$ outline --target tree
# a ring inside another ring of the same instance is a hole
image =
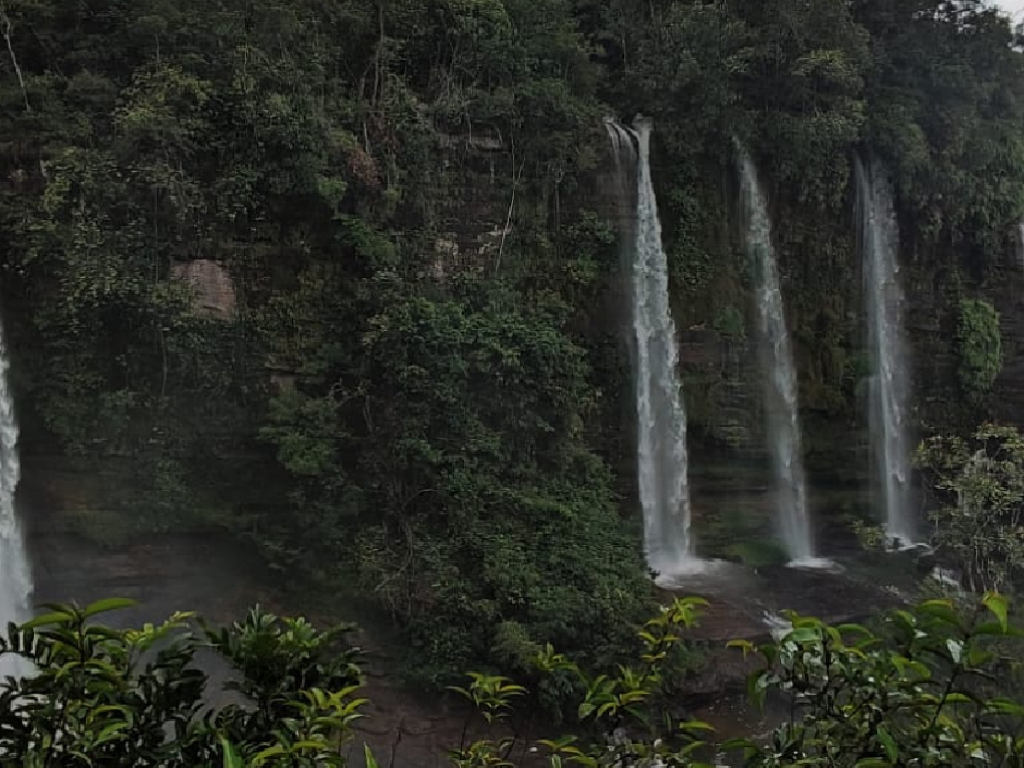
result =
[[[366,319],[355,351],[342,342],[327,348],[323,382],[275,399],[274,425],[264,431],[303,487],[292,541],[303,542],[292,562],[314,563],[330,557],[356,571],[362,583],[402,624],[421,679],[433,685],[451,681],[460,670],[491,657],[499,625],[515,622],[533,643],[554,643],[593,661],[609,662],[630,643],[629,622],[647,607],[652,592],[638,550],[612,504],[609,472],[582,439],[583,424],[596,404],[585,354],[562,329],[568,312],[559,302],[521,308],[503,286],[488,280],[465,279],[451,296],[431,300],[394,281],[377,284],[389,299],[378,313]]]
[[[962,299],[960,303],[956,337],[958,360],[957,373],[961,390],[968,401],[976,406],[986,402],[996,379],[1002,370],[1002,350],[999,312],[988,302],[980,299]]]
[[[1024,511],[1024,440],[1016,428],[985,423],[967,440],[957,437],[934,437],[924,442],[918,452],[917,461],[936,497],[928,515],[934,524],[932,539],[941,556],[948,557],[963,570],[967,583],[973,590],[1010,588],[1024,573],[1024,528],[1021,524]]]
[[[1014,654],[999,658],[994,640],[1020,634],[1008,624],[1006,599],[991,592],[966,616],[960,615],[950,600],[930,600],[910,611],[898,610],[885,617],[877,634],[858,624],[832,627],[817,620],[791,615],[792,630],[777,642],[759,648],[766,667],[751,678],[751,689],[758,700],[775,691],[789,698],[793,706],[790,721],[774,731],[769,745],[748,749],[747,764],[765,768],[794,765],[848,767],[1019,765],[1024,756],[1024,742],[1018,737],[1024,722],[1024,707],[1008,696],[1017,692],[995,682],[995,675],[1004,673]],[[747,652],[753,650],[749,642],[734,643]]]
[[[948,242],[968,244],[972,263],[983,264],[1002,246],[1006,225],[1024,216],[1024,141],[1019,128],[1024,118],[1024,57],[1014,50],[1010,19],[991,4],[973,0],[967,2],[862,0],[852,4],[855,18],[871,33],[872,65],[867,74],[868,120],[866,138],[893,166],[903,216],[923,243]]]

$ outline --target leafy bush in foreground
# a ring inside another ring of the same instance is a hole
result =
[[[11,625],[3,656],[30,662],[36,671],[21,678],[7,677],[0,685],[0,765],[29,768],[128,767],[179,768],[261,766],[327,766],[343,764],[338,748],[363,702],[354,695],[362,680],[354,661],[356,651],[343,642],[346,625],[323,633],[302,619],[282,619],[254,608],[244,621],[217,631],[198,622],[199,632],[192,631],[192,614],[178,613],[159,626],[147,624],[141,629],[114,629],[92,622],[96,615],[132,604],[129,600],[109,599],[81,608],[71,605],[47,606],[51,611],[18,628]],[[208,677],[193,664],[199,647],[210,647],[231,664],[238,679],[224,686],[244,699],[213,711],[206,709]]]
[[[830,626],[816,619],[790,615],[792,630],[778,640],[758,647],[742,639],[729,644],[764,661],[749,681],[753,697],[782,696],[790,702],[791,717],[763,744],[741,739],[715,744],[710,726],[680,716],[671,675],[665,674],[685,630],[695,623],[703,601],[697,598],[678,599],[646,623],[638,636],[644,649],[636,662],[612,675],[591,676],[548,645],[533,661],[537,677],[574,677],[583,691],[574,735],[538,742],[551,766],[699,766],[718,750],[736,751],[749,768],[801,765],[876,768],[887,766],[1024,766],[1024,707],[1004,695],[1009,667],[1003,655],[1019,633],[1010,625],[1006,600],[991,592],[965,617],[949,601],[935,600],[885,616],[877,632],[859,625]],[[50,606],[50,612],[20,627],[10,626],[2,657],[31,662],[36,672],[0,682],[0,765],[31,768],[159,766],[173,768],[296,768],[344,765],[343,750],[364,700],[356,695],[362,682],[354,649],[343,641],[347,625],[322,633],[301,619],[282,619],[254,609],[244,621],[218,630],[181,613],[161,625],[119,631],[93,622],[96,615],[131,604],[114,598],[87,606]],[[461,693],[488,725],[510,718],[529,692],[505,677],[475,673]],[[239,679],[228,685],[243,701],[211,710],[206,706],[209,679],[194,666],[196,650],[210,647],[231,664]],[[510,766],[513,738],[463,743],[449,753],[453,765],[463,768]],[[377,766],[367,750],[367,766]]]

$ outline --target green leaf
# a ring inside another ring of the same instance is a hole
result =
[[[877,730],[877,734],[884,748],[890,763],[895,763],[898,757],[898,750],[894,740],[887,730],[884,726],[879,726]]]
[[[283,745],[279,744],[276,744],[263,750],[254,756],[251,761],[252,766],[259,766],[263,764],[272,757],[276,757],[287,753],[287,751]]]
[[[975,703],[975,699],[966,693],[955,691],[947,695],[945,700],[947,704],[952,704]]]
[[[119,737],[121,731],[129,727],[129,723],[125,722],[116,722],[107,726],[100,731],[92,745],[95,748],[109,741],[113,741]]]
[[[65,624],[71,622],[74,618],[72,614],[61,611],[41,615],[36,617],[20,626],[21,629],[35,629],[39,627],[57,624]]]
[[[977,625],[972,629],[972,633],[977,636],[1006,636],[1019,637],[1024,636],[1024,633],[1018,628],[1008,624],[1004,627],[999,621],[986,621]]]
[[[985,595],[983,599],[983,604],[997,619],[1004,633],[1008,626],[1008,606],[1006,600],[999,593],[991,592]]]
[[[85,608],[82,612],[83,618],[88,618],[101,613],[119,610],[137,605],[137,601],[127,598],[107,598],[92,603]]]
[[[930,600],[921,604],[918,608],[918,613],[926,615],[936,619],[952,627],[960,627],[960,619],[952,605],[948,600]]]
[[[222,768],[244,768],[244,764],[242,759],[237,753],[231,743],[223,736],[219,738],[222,751]]]
[[[327,748],[327,744],[322,738],[319,740],[312,740],[308,739],[295,742],[291,747],[291,752],[293,753],[305,750],[322,750]]]
[[[756,651],[756,646],[748,640],[738,639],[731,640],[726,644],[726,648],[731,649],[740,649],[745,657],[749,654]]]
[[[373,755],[369,745],[364,743],[364,760],[366,768],[378,768],[378,764]]]
[[[1009,699],[1001,698],[997,698],[986,702],[986,707],[989,711],[1020,717],[1024,717],[1024,707],[1017,703]]]
[[[715,728],[711,725],[705,722],[699,721],[690,721],[686,722],[679,723],[679,729],[686,731],[715,731]]]
[[[836,629],[843,634],[849,634],[858,635],[864,637],[873,637],[873,633],[867,628],[860,624],[853,623],[839,624]]]

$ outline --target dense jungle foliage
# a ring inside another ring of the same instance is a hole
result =
[[[435,685],[484,660],[518,673],[546,642],[598,668],[634,649],[631,626],[653,605],[632,516],[628,428],[622,427],[629,366],[618,337],[616,224],[600,191],[609,164],[600,118],[642,112],[655,118],[660,188],[680,323],[712,326],[728,339],[742,340],[749,320],[748,273],[735,245],[729,168],[734,135],[750,147],[770,177],[807,408],[852,419],[862,370],[861,334],[846,302],[857,281],[849,215],[851,159],[856,151],[874,151],[892,169],[908,252],[917,263],[977,280],[1010,246],[1010,225],[1024,217],[1024,62],[1007,19],[975,0],[611,0],[0,0],[0,221],[2,289],[29,448],[125,467],[142,489],[123,512],[154,528],[184,527],[198,509],[230,507],[216,519],[252,537],[291,582],[368,595],[403,627],[418,678]],[[965,382],[991,383],[991,316],[972,309],[959,339]],[[228,271],[235,299],[220,312],[200,311],[179,269],[209,261]],[[702,374],[686,381],[696,420],[710,423],[722,382]]]
[[[450,744],[449,764],[462,768],[495,768],[526,764],[560,766],[711,766],[713,756],[732,752],[748,768],[784,766],[883,768],[891,766],[1020,766],[1024,760],[1024,708],[1007,694],[1021,633],[1011,622],[1006,600],[991,592],[974,605],[935,599],[885,617],[874,630],[860,625],[829,626],[819,620],[791,615],[792,628],[759,648],[746,641],[731,643],[739,651],[762,658],[750,676],[750,690],[760,702],[771,696],[787,701],[791,717],[760,739],[719,740],[709,725],[685,718],[673,696],[665,662],[700,616],[701,599],[676,599],[643,625],[641,654],[614,675],[591,675],[548,645],[530,660],[539,681],[562,676],[577,680],[580,692],[568,736],[536,738],[532,693],[506,677],[474,673],[459,691],[472,704],[460,744]],[[0,681],[0,765],[24,768],[146,768],[297,768],[347,765],[354,751],[371,768],[378,763],[355,729],[365,704],[359,651],[347,643],[345,625],[323,633],[301,619],[283,619],[257,610],[229,628],[213,628],[187,614],[177,614],[162,625],[117,631],[96,622],[96,617],[131,602],[114,598],[87,606],[57,605],[22,627],[10,626],[0,659],[32,662],[35,674]],[[198,649],[214,649],[237,673],[235,703],[209,706],[213,685],[193,663]],[[486,728],[480,739],[468,736],[473,719]]]

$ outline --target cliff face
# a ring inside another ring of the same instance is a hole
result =
[[[1007,253],[997,267],[994,274],[979,287],[979,294],[993,303],[1000,315],[1003,368],[996,382],[991,403],[991,417],[1000,422],[1017,425],[1024,421],[1024,269],[1024,263],[1016,257],[1016,253]]]
[[[236,307],[235,288],[231,276],[225,268],[212,260],[199,259],[173,265],[171,271],[172,278],[188,285],[194,293],[193,306],[198,314],[223,320],[232,320]]]
[[[736,185],[729,166],[712,163],[694,194],[712,200],[722,214],[694,229],[680,213],[677,186],[685,191],[673,160],[656,146],[655,171],[669,256],[675,263],[673,290],[694,466],[726,456],[761,462],[767,459],[762,382],[754,336],[754,305],[750,270],[740,237],[741,222],[735,208]],[[799,372],[805,446],[809,467],[847,462],[854,467],[867,466],[865,315],[860,257],[856,249],[852,188],[847,200],[826,218],[784,201],[775,205],[773,218],[785,299]],[[572,190],[560,195],[557,187],[541,196],[521,184],[511,150],[496,133],[442,134],[443,168],[434,194],[439,231],[429,272],[422,277],[442,286],[459,272],[493,272],[525,209],[545,211],[546,225],[554,233],[584,210],[594,212],[628,241],[636,213],[630,178],[623,189],[602,129],[595,127],[591,144],[605,150]],[[920,434],[950,430],[966,423],[956,377],[956,302],[961,294],[989,299],[1000,313],[1004,364],[986,415],[1002,422],[1018,423],[1024,411],[1024,272],[1018,250],[1009,251],[979,280],[964,279],[953,257],[938,259],[934,253],[906,256],[900,272],[908,306],[906,321],[914,386],[913,417]],[[227,272],[214,262],[193,261],[175,266],[174,276],[196,288],[196,308],[201,314],[227,321],[234,311],[237,289]],[[630,340],[627,247],[616,266],[602,276],[606,286],[600,332],[617,337],[626,362]],[[618,393],[621,440],[609,458],[628,486],[632,481],[633,404],[628,385]],[[47,453],[36,415],[26,408],[27,443]],[[19,302],[10,306],[15,341],[30,309]],[[294,384],[293,372],[276,373],[274,384]],[[705,261],[694,263],[698,250]]]
[[[509,176],[509,153],[500,136],[492,132],[480,134],[441,134],[444,172],[437,186],[438,223],[441,233],[436,243],[437,258],[433,268],[433,276],[441,281],[460,271],[476,271],[495,266],[498,255],[512,230],[511,209],[517,178]]]
[[[906,301],[905,323],[913,390],[912,423],[919,436],[958,429],[980,416],[1012,424],[1019,423],[1024,409],[1024,266],[1016,247],[986,269],[984,279],[973,278],[953,254],[920,253],[913,242],[903,243],[899,273]],[[852,182],[848,199],[826,219],[785,202],[775,206],[774,231],[799,376],[806,451],[810,467],[847,462],[867,464],[867,377],[870,373],[861,256],[856,246]],[[700,243],[714,265],[711,275],[696,289],[680,281],[672,288],[683,296],[676,307],[691,443],[697,448],[696,463],[709,451],[765,459],[765,438],[762,387],[753,327],[753,297],[735,209],[729,209],[719,229]],[[980,414],[967,408],[957,380],[957,302],[962,295],[983,298],[992,303],[1000,314],[1003,365],[987,409]],[[588,179],[587,202],[628,234],[634,212],[614,193],[614,172],[606,171]],[[670,257],[683,258],[670,202],[662,213]],[[664,189],[672,188],[674,168],[664,156],[655,170]],[[736,194],[727,175],[713,180],[723,198]],[[621,281],[620,292],[629,290],[627,281]]]
[[[920,261],[908,263],[901,271],[908,308],[906,319],[906,331],[911,358],[907,363],[912,367],[913,403],[914,421],[922,433],[941,431],[955,427],[961,421],[956,406],[959,400],[956,379],[956,356],[954,342],[956,330],[955,304],[957,300],[952,268],[948,265],[940,267],[929,266]]]

